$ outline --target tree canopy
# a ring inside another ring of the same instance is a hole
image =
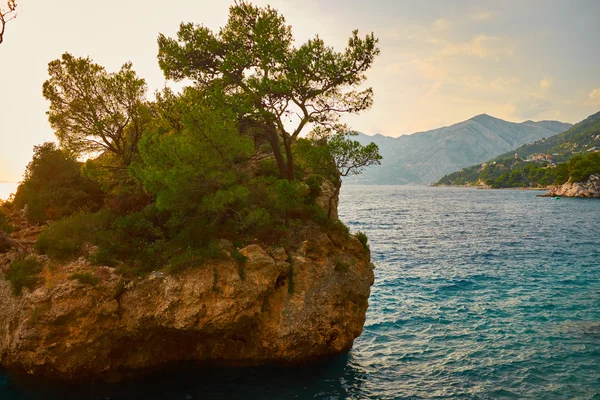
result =
[[[328,46],[317,36],[298,47],[294,47],[291,27],[286,24],[284,17],[271,7],[259,8],[245,1],[239,1],[230,7],[229,19],[224,27],[215,33],[206,27],[189,23],[182,23],[176,39],[159,35],[159,64],[167,78],[177,80],[190,79],[200,86],[206,88],[218,88],[240,116],[250,118],[259,125],[271,146],[282,178],[295,179],[292,145],[307,125],[317,126],[332,132],[338,132],[344,127],[339,124],[341,114],[358,113],[369,108],[372,104],[373,93],[371,88],[358,89],[366,78],[365,74],[379,53],[378,41],[372,33],[363,38],[359,37],[357,30],[353,32],[344,51],[339,52]],[[285,152],[285,158],[281,150],[282,145]]]
[[[48,118],[62,147],[77,154],[92,154],[107,151],[114,154],[119,160],[121,164],[126,166],[131,163],[150,113],[145,103],[146,85],[145,80],[137,77],[130,63],[125,63],[117,73],[108,73],[105,68],[95,63],[89,58],[79,58],[65,52],[61,58],[49,63],[48,70],[50,77],[43,85],[43,95],[50,103]]]
[[[168,78],[193,82],[177,91],[164,88],[151,100],[146,100],[146,82],[133,71],[131,63],[124,64],[119,71],[110,72],[90,59],[67,54],[49,63],[49,79],[43,84],[43,94],[50,102],[48,116],[61,148],[51,143],[36,148],[34,158],[14,200],[18,207],[28,206],[31,222],[56,221],[37,239],[36,250],[52,258],[67,259],[85,256],[92,263],[118,267],[127,273],[142,273],[162,268],[174,272],[222,255],[223,242],[243,244],[259,241],[269,246],[300,246],[300,231],[322,230],[349,233],[343,224],[330,216],[332,200],[339,193],[343,178],[380,161],[377,145],[362,146],[352,139],[347,127],[339,122],[342,115],[359,112],[371,106],[373,90],[361,88],[366,73],[379,51],[373,33],[361,39],[354,31],[344,52],[336,52],[317,37],[298,47],[294,47],[290,28],[274,9],[256,7],[242,0],[231,7],[228,23],[217,33],[193,24],[182,24],[177,40],[159,36],[159,63]],[[311,127],[313,134],[303,138],[300,134]],[[326,203],[331,195],[329,211]]]
[[[178,96],[167,90],[157,96],[155,107],[155,116],[140,144],[141,161],[136,167],[136,171],[143,182],[146,189],[155,194],[158,207],[182,213],[192,213],[196,210],[219,213],[238,198],[247,196],[247,191],[236,183],[240,162],[247,161],[253,151],[253,144],[249,137],[240,135],[236,117],[231,111],[208,98],[199,90],[192,88],[187,88],[182,95]]]

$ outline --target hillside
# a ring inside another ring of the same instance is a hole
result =
[[[503,154],[482,164],[477,164],[445,176],[438,181],[438,185],[468,185],[485,184],[492,187],[543,187],[549,185],[560,185],[570,180],[576,182],[584,180],[592,173],[596,173],[597,155],[600,150],[600,111],[578,123],[568,130],[555,136],[522,146],[515,150]]]
[[[533,143],[521,146],[513,152],[505,153],[497,157],[493,161],[501,159],[512,158],[516,154],[521,158],[526,158],[534,154],[550,154],[560,161],[565,161],[573,155],[587,150],[596,146],[600,146],[600,112],[590,116],[578,123],[572,126],[569,130],[543,140],[539,140]]]
[[[381,135],[369,136],[360,133],[357,140],[363,144],[373,142],[377,144],[383,157],[382,165],[368,168],[363,175],[348,181],[359,183],[390,184],[428,184],[436,181],[446,174],[471,165],[482,162],[505,152],[511,151],[524,144],[550,137],[569,129],[572,125],[555,121],[544,121],[538,122],[528,121],[521,123],[508,122],[488,115],[482,114],[465,121],[446,127],[394,138]]]

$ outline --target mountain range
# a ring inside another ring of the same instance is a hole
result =
[[[396,137],[390,137],[379,134],[371,136],[360,133],[355,139],[362,144],[373,142],[377,144],[383,157],[382,165],[369,167],[361,175],[346,180],[353,183],[386,184],[429,184],[438,180],[445,175],[471,165],[483,162],[525,144],[556,135],[568,129],[573,125],[556,121],[527,121],[520,123],[509,122],[485,114],[481,114],[462,122],[443,128]]]
[[[567,179],[587,178],[590,174],[599,172],[594,153],[600,152],[600,111],[576,124],[566,131],[556,135],[525,145],[480,164],[481,163],[456,171],[441,178],[437,184],[442,185],[478,185],[485,184],[493,188],[500,187],[542,187],[550,185],[562,185]]]

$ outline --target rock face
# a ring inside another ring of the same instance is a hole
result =
[[[371,286],[374,279],[369,252],[355,237],[314,231],[305,233],[306,240],[295,250],[286,252],[283,248],[268,249],[255,243],[238,250],[248,259],[241,265],[231,257],[174,275],[155,272],[144,278],[126,279],[107,267],[92,267],[83,259],[68,264],[51,266],[43,257],[37,257],[45,266],[38,285],[32,292],[25,288],[21,296],[12,296],[9,282],[0,278],[0,366],[34,375],[71,381],[118,380],[174,361],[191,361],[207,365],[233,365],[294,364],[307,363],[347,352],[363,328]],[[70,277],[73,273],[87,271],[96,275],[99,281],[96,285],[84,284]],[[8,262],[0,260],[0,276],[6,273]]]
[[[14,242],[6,232],[0,231],[0,254],[6,253],[11,250],[14,246]]]
[[[576,182],[574,183],[568,182],[563,185],[558,187],[550,188],[546,196],[554,197],[555,196],[574,197],[589,198],[600,198],[600,175],[591,175],[587,182]]]

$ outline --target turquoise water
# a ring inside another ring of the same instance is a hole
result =
[[[414,188],[387,186],[345,186],[342,193],[340,216],[353,229],[368,233],[377,274],[364,331],[349,354],[324,365],[307,368],[252,368],[228,370],[179,369],[116,386],[62,387],[24,380],[0,373],[0,399],[416,399],[600,399],[600,201],[592,200],[536,198],[535,192],[511,191],[483,191],[447,188]]]

